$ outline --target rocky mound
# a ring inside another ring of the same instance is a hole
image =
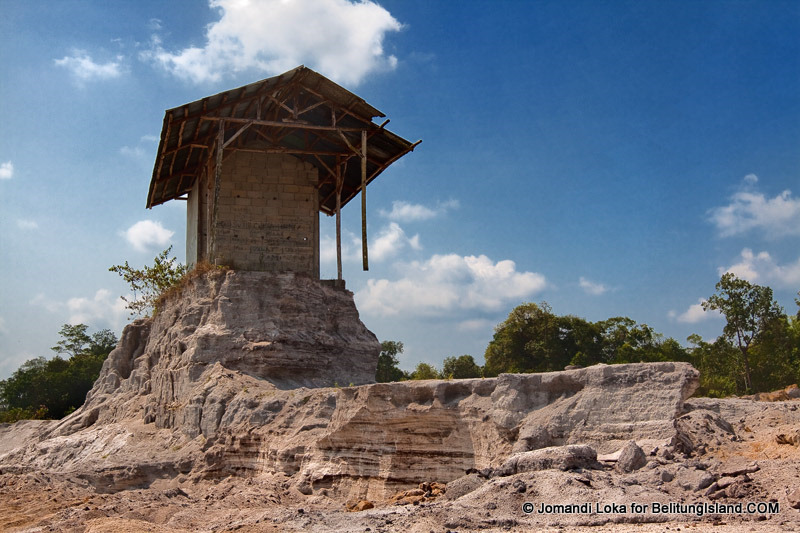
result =
[[[0,528],[85,526],[89,531],[147,530],[154,525],[165,531],[240,529],[259,531],[428,531],[432,529],[503,530],[547,524],[591,525],[613,522],[657,522],[672,518],[657,512],[523,513],[523,504],[668,502],[689,498],[771,498],[791,507],[790,491],[778,494],[759,483],[759,476],[771,468],[756,463],[734,466],[719,454],[765,426],[754,421],[765,414],[758,410],[738,418],[742,406],[716,401],[687,400],[697,386],[698,373],[686,363],[661,363],[599,366],[545,374],[505,375],[491,379],[441,380],[371,384],[380,344],[360,322],[350,293],[304,277],[228,271],[198,277],[167,301],[156,318],[128,325],[83,407],[62,421],[32,421],[0,426],[0,497],[9,503],[0,513]],[[781,450],[797,450],[790,430],[800,420],[787,401],[767,404],[777,425],[772,439]]]
[[[231,389],[224,376],[233,376],[270,389],[356,385],[373,383],[381,344],[360,320],[351,292],[300,275],[227,270],[211,272],[195,277],[165,300],[155,318],[138,320],[125,328],[118,346],[109,356],[84,406],[60,425],[56,433],[65,435],[97,423],[110,423],[139,417],[161,428],[175,428],[190,436],[213,436],[221,424],[231,425],[238,412],[250,411],[250,407],[231,405],[240,390]]]

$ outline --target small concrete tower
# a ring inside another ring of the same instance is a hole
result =
[[[147,208],[172,200],[187,200],[187,265],[205,261],[247,271],[296,272],[319,278],[319,211],[337,218],[338,277],[341,281],[340,209],[361,192],[363,265],[368,270],[366,227],[366,186],[391,164],[421,142],[411,143],[385,129],[388,119],[378,126],[371,119],[386,116],[357,96],[310,69],[301,66],[283,74],[195,101],[166,111],[147,201]]]

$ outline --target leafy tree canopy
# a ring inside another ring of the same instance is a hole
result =
[[[661,361],[682,361],[692,363],[700,372],[699,395],[722,396],[775,390],[800,381],[800,310],[796,316],[787,316],[773,298],[772,289],[749,283],[727,272],[716,286],[717,292],[704,303],[704,309],[720,311],[727,320],[722,335],[710,344],[697,335],[689,336],[690,347],[686,348],[672,338],[665,338],[646,324],[640,324],[627,317],[615,317],[594,323],[578,317],[555,315],[549,305],[528,303],[513,309],[507,319],[496,327],[493,338],[486,349],[484,375],[493,376],[503,372],[542,372],[562,369],[569,364],[582,365]]]
[[[83,324],[73,325],[65,324],[60,331],[61,340],[51,349],[58,354],[49,361],[43,357],[37,357],[26,362],[6,380],[0,380],[0,422],[11,422],[26,418],[61,418],[82,405],[88,392],[97,378],[104,361],[117,343],[116,337],[110,330],[104,329],[91,335],[87,334],[88,327]],[[65,360],[61,355],[69,356]]]
[[[440,379],[441,375],[435,367],[427,363],[421,362],[415,367],[415,370],[410,374],[410,379],[415,380]]]
[[[444,359],[441,375],[445,378],[450,379],[460,379],[481,377],[483,373],[483,369],[476,363],[471,355],[464,355],[457,357],[452,356]]]
[[[646,324],[639,324],[627,317],[616,317],[597,322],[591,322],[575,316],[557,316],[545,301],[540,304],[530,303],[521,305],[511,311],[507,319],[496,327],[494,335],[486,350],[484,375],[494,376],[502,372],[543,372],[561,370],[570,364],[585,366],[600,363],[622,363],[688,359],[686,352],[674,339],[665,339]]]
[[[716,285],[716,293],[703,302],[703,309],[720,311],[725,317],[727,321],[722,334],[739,349],[744,373],[744,385],[747,392],[753,389],[750,355],[751,345],[776,327],[775,322],[785,317],[783,310],[773,299],[772,288],[753,284],[730,273],[725,273]]]
[[[400,381],[407,378],[406,374],[398,367],[399,361],[399,356],[403,351],[404,347],[402,342],[396,341],[383,341],[381,344],[381,351],[379,355],[378,364],[376,372],[376,382],[382,383],[387,382]]]

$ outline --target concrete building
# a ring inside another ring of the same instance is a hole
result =
[[[395,161],[410,151],[421,141],[411,143],[385,129],[386,122],[375,124],[371,119],[385,115],[357,96],[310,69],[301,66],[283,74],[195,101],[166,111],[147,201],[147,208],[172,200],[187,200],[186,261],[190,266],[202,260],[243,270],[275,272],[296,272],[319,278],[319,213],[337,217],[337,247],[338,277],[341,281],[341,208],[361,192],[363,267],[368,268],[366,209],[366,186]]]

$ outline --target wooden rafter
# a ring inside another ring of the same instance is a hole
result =
[[[291,154],[317,167],[321,211],[333,214],[338,169],[341,180],[340,189],[342,205],[350,201],[393,162],[417,146],[384,129],[389,120],[378,125],[372,122],[372,117],[384,115],[360,98],[305,67],[299,67],[290,72],[252,84],[204,98],[167,111],[148,199],[148,208],[184,194],[193,187],[193,179],[200,179],[207,162],[213,161],[221,146],[223,154],[220,161],[239,150]],[[357,156],[365,171],[346,164]],[[208,166],[209,185],[213,184],[214,164]],[[223,141],[221,145],[217,142],[221,129]],[[362,148],[365,144],[370,148],[365,152]],[[221,128],[219,122],[225,120],[225,125]]]
[[[369,268],[368,257],[367,234],[366,190],[367,188],[367,132],[362,129],[361,142],[361,203],[362,225],[362,256],[363,270],[368,272]]]

